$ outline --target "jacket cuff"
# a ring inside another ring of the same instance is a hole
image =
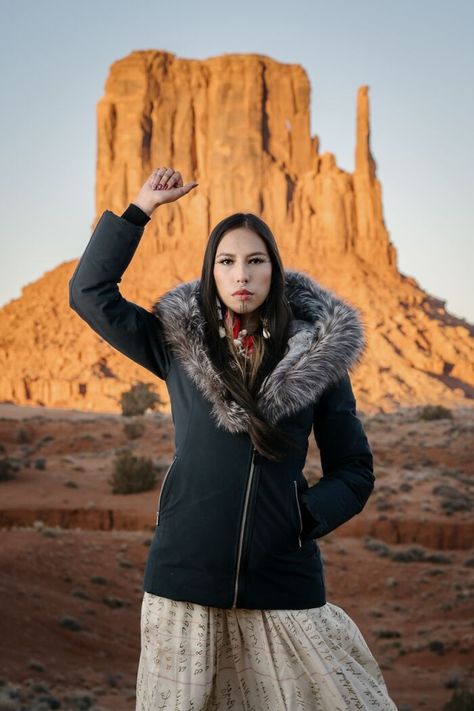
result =
[[[133,203],[130,203],[126,210],[125,210],[121,216],[123,218],[135,225],[143,227],[151,220],[150,216],[146,214],[143,210]]]

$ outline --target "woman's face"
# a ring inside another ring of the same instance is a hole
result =
[[[225,233],[217,248],[213,272],[219,297],[226,306],[239,315],[249,314],[259,308],[265,300],[270,290],[272,270],[272,263],[264,240],[254,232],[244,227],[239,227]],[[243,288],[252,293],[247,296],[242,296],[235,293]]]

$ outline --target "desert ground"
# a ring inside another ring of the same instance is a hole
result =
[[[168,414],[150,413],[140,418],[144,434],[132,439],[123,426],[133,419],[116,414],[33,408],[5,403],[0,405],[0,458],[10,461],[13,477],[0,482],[1,567],[0,711],[40,710],[54,708],[129,711],[135,708],[135,683],[140,647],[140,615],[143,571],[153,531],[160,483],[174,452],[173,422]],[[466,408],[453,409],[451,418],[423,419],[421,407],[368,416],[360,412],[374,453],[376,486],[363,512],[318,541],[326,571],[327,599],[345,609],[357,623],[379,664],[392,697],[401,711],[442,710],[458,689],[473,689],[474,647],[473,457],[474,447],[474,410]],[[126,450],[152,459],[159,473],[156,488],[141,493],[113,494],[109,481],[115,457]],[[305,470],[310,485],[321,476],[319,453],[313,437]]]

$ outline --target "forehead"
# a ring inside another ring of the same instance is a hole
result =
[[[216,254],[219,255],[224,253],[234,255],[244,255],[248,253],[261,252],[268,255],[268,252],[265,241],[259,235],[247,228],[243,227],[239,227],[229,231],[224,234],[219,243]]]

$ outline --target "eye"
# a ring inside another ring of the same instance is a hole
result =
[[[263,263],[264,261],[262,258],[258,257],[254,257],[249,260],[252,264],[252,262]],[[226,262],[230,262],[233,261],[229,258],[223,258],[217,263],[221,264],[225,264]]]

